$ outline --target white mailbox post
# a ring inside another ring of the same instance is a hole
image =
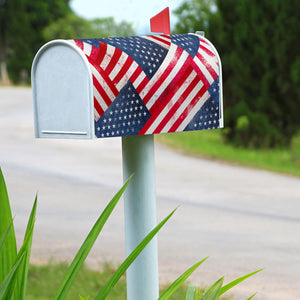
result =
[[[36,138],[58,138],[89,139],[122,136],[123,170],[124,182],[132,173],[136,173],[124,194],[125,212],[126,253],[129,254],[138,244],[156,225],[156,213],[153,134],[219,128],[223,126],[222,82],[221,61],[213,45],[201,35],[194,34],[172,35],[165,34],[136,37],[76,40],[57,40],[48,43],[41,48],[35,57],[32,68],[32,80],[34,107],[35,134]],[[144,250],[138,258],[127,271],[127,300],[153,300],[159,297],[158,274],[157,243],[155,238]]]

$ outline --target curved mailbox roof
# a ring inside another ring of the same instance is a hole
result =
[[[36,56],[33,66],[33,84],[35,107],[36,135],[42,137],[59,137],[62,132],[67,137],[107,137],[150,134],[208,129],[223,127],[222,96],[222,84],[221,63],[217,52],[211,43],[203,37],[196,34],[183,34],[181,35],[157,35],[132,37],[55,41],[45,45]],[[45,102],[58,102],[50,105],[54,107],[63,105],[64,109],[59,113],[56,108],[46,108]],[[50,129],[40,128],[47,126],[40,125],[45,119],[53,118]],[[74,124],[73,128],[59,128],[63,122]],[[80,128],[81,121],[87,128]],[[81,62],[75,62],[77,56]],[[71,112],[77,108],[78,113]],[[48,58],[42,59],[48,53]],[[62,53],[68,49],[66,55]],[[51,92],[51,97],[47,96]]]

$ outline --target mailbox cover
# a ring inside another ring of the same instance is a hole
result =
[[[76,40],[55,40],[43,46],[37,54],[32,67],[32,77],[35,117],[35,131],[37,137],[92,138],[138,135],[210,129],[223,127],[221,63],[217,52],[211,43],[202,36],[195,34],[165,35]]]

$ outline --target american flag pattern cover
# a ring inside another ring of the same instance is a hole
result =
[[[71,40],[85,55],[89,63],[93,80],[95,134],[97,138],[108,137],[152,134],[209,129],[214,129],[220,127],[221,110],[220,95],[220,68],[218,59],[213,48],[207,40],[201,36],[194,34],[173,34],[169,35],[156,35],[129,37],[118,37],[94,39]]]

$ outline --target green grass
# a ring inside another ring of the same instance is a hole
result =
[[[58,287],[67,270],[68,266],[66,263],[49,263],[45,265],[30,265],[29,270],[27,293],[26,300],[53,300]],[[101,271],[91,270],[84,266],[83,267],[78,274],[66,299],[71,300],[80,300],[79,295],[85,298],[90,296],[90,300],[94,298],[102,287],[104,282],[108,280],[115,270],[110,264],[105,264],[101,267]],[[111,300],[126,300],[126,281],[125,276],[123,276],[106,299]],[[185,284],[178,289],[168,300],[184,300],[186,295],[187,285]],[[161,287],[162,291],[168,286],[166,285]],[[224,297],[223,300],[230,299]]]
[[[296,136],[292,141],[292,145],[290,149],[254,149],[236,148],[228,144],[224,144],[221,133],[222,128],[217,130],[198,131],[179,133],[161,134],[156,136],[157,141],[170,147],[181,151],[188,154],[232,163],[249,167],[251,167],[287,174],[300,177],[300,135]]]
[[[30,264],[26,300],[53,300],[60,283],[67,271],[68,267],[67,263],[51,263],[39,266]],[[90,300],[94,298],[107,280],[108,280],[115,270],[110,265],[104,265],[101,272],[91,270],[83,266],[83,267],[78,274],[66,299],[79,300],[79,294],[83,297],[90,296]],[[117,284],[110,295],[106,298],[112,300],[123,300],[126,293],[126,287],[125,278],[123,277]]]
[[[58,287],[68,267],[66,263],[51,263],[39,266],[35,265],[30,265],[29,272],[26,300],[53,300]],[[97,294],[104,284],[110,277],[114,273],[115,269],[107,263],[101,267],[101,272],[89,269],[84,266],[80,271],[66,299],[73,300],[79,299],[79,295],[85,297],[90,296],[90,299],[94,299]],[[114,288],[107,298],[109,300],[122,300],[126,299],[126,280],[124,275]],[[186,285],[177,290],[169,300],[180,300],[185,299]]]

